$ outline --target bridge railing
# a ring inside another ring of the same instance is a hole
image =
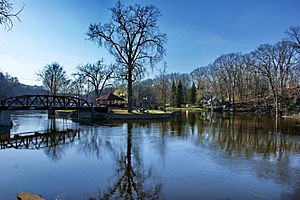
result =
[[[43,95],[24,95],[22,96],[18,96],[6,98],[2,100],[1,99],[1,104],[0,109],[5,110],[26,110],[30,109],[35,110],[56,110],[77,109],[91,109],[92,105],[87,102],[86,100],[75,97],[69,96],[65,96]]]

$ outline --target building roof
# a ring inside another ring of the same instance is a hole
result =
[[[95,100],[99,101],[125,101],[125,99],[115,95],[111,93],[109,94],[108,94],[101,96]]]

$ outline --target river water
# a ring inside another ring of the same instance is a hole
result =
[[[59,199],[63,200],[90,199],[192,199],[300,199],[300,122],[282,119],[277,121],[272,116],[249,114],[235,114],[183,112],[179,116],[169,121],[145,122],[83,123],[79,123],[64,119],[56,119],[55,123],[49,119],[46,113],[21,114],[16,113],[12,115],[14,126],[9,133],[1,133],[0,168],[0,199],[6,200],[15,199],[16,194],[20,192],[32,192],[42,195],[46,200]],[[31,132],[44,133],[35,135]],[[26,139],[20,140],[27,135]],[[54,132],[54,128],[59,131]]]

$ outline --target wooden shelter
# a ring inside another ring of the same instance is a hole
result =
[[[125,99],[115,95],[113,93],[109,93],[109,94],[101,96],[100,97],[96,99],[97,103],[97,106],[102,107],[125,107],[125,103],[126,101]]]

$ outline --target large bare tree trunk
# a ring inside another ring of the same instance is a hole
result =
[[[132,87],[132,81],[133,83],[132,78],[132,73],[130,69],[128,72],[128,112],[132,112],[132,94],[133,96]]]
[[[114,7],[110,9],[112,13],[111,20],[107,23],[91,24],[87,34],[90,40],[96,42],[101,46],[105,46],[116,59],[116,62],[123,68],[120,76],[128,81],[128,112],[132,112],[132,85],[137,77],[142,77],[148,66],[152,66],[163,58],[165,52],[166,34],[160,33],[158,25],[158,17],[160,16],[160,12],[156,7],[151,5],[143,6],[137,4],[133,6],[125,6],[119,0]]]

